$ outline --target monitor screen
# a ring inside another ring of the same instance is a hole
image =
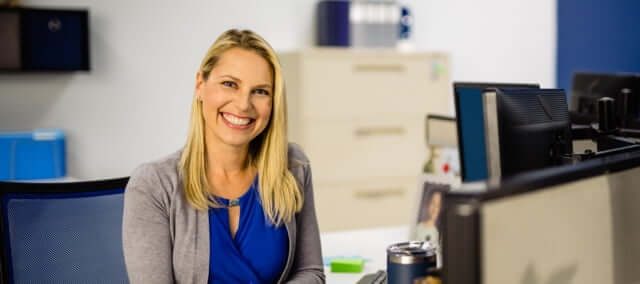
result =
[[[499,88],[539,88],[538,84],[520,84],[498,83],[473,83],[453,82],[457,122],[458,142],[460,157],[461,172],[462,182],[469,182],[487,179],[488,176],[487,167],[484,124],[483,120],[482,93],[484,89],[496,87]]]
[[[577,124],[589,124],[598,122],[597,100],[603,97],[610,97],[615,99],[617,123],[620,126],[630,128],[640,128],[640,98],[640,74],[618,73],[596,73],[578,72],[573,75],[569,107],[572,123]],[[623,92],[629,92],[629,95],[624,95]]]
[[[564,156],[572,154],[571,124],[569,118],[565,92],[560,89],[486,89],[483,94],[484,119],[485,123],[485,143],[487,147],[487,161],[489,178],[497,180],[527,171],[562,164]]]

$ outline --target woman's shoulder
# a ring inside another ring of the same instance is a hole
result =
[[[142,164],[135,169],[133,175],[178,175],[178,168],[180,157],[181,159],[182,149],[161,158],[148,162]]]
[[[308,158],[302,149],[298,144],[294,143],[289,143],[288,146],[288,168],[291,169],[298,167],[301,167],[308,166],[310,162]]]
[[[136,187],[154,190],[164,189],[166,191],[170,191],[175,188],[176,188],[179,181],[179,163],[182,153],[182,149],[161,158],[148,162],[142,164],[135,169],[131,175],[128,187]]]

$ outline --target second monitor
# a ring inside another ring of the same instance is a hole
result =
[[[551,166],[560,165],[572,154],[572,143],[571,126],[565,93],[562,89],[486,89],[483,93],[483,106],[485,129],[485,141],[489,179],[500,179],[530,170],[539,169]]]
[[[571,117],[573,124],[589,124],[598,122],[598,114],[597,105],[599,98],[608,97],[615,99],[615,108],[616,124],[624,128],[629,128],[640,129],[640,74],[624,73],[602,73],[576,72],[573,76],[569,107]]]
[[[470,182],[488,179],[486,148],[484,137],[485,130],[483,121],[484,117],[482,102],[482,94],[485,89],[490,88],[515,89],[525,88],[536,89],[540,88],[538,84],[491,83],[469,82],[454,82],[453,86],[456,111],[456,117],[458,145],[460,156],[461,176],[463,182]]]

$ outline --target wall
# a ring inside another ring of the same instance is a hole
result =
[[[313,43],[313,15],[315,0],[169,1],[23,0],[24,5],[50,7],[87,7],[90,11],[90,35],[92,69],[89,73],[53,74],[0,74],[0,131],[38,128],[61,127],[68,133],[68,173],[73,177],[88,179],[128,175],[139,163],[160,157],[177,149],[184,143],[195,76],[199,61],[216,36],[230,27],[253,29],[263,36],[279,51],[308,47]],[[555,1],[513,0],[453,0],[449,1],[407,0],[415,15],[414,39],[417,50],[440,50],[450,52],[453,58],[452,74],[453,80],[539,82],[544,86],[554,86]]]
[[[595,0],[565,0],[559,2],[557,10],[558,25],[557,60],[557,82],[559,87],[570,88],[573,73],[581,71],[598,72],[623,72],[640,73],[640,32],[640,23],[637,19],[637,15],[640,8],[640,2],[631,0],[606,2]]]
[[[556,0],[489,0],[475,1],[471,0],[423,1],[418,0],[410,3],[416,12],[416,27],[415,38],[417,46],[428,49],[443,50],[453,54],[453,81],[512,82],[538,82],[543,87],[555,87],[555,82]]]

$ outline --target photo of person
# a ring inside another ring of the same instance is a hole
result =
[[[440,227],[440,218],[439,218],[443,202],[444,194],[451,187],[447,184],[435,183],[427,181],[423,183],[422,196],[415,233],[415,239],[421,241],[428,241],[437,247],[440,245],[440,239],[439,235]]]

